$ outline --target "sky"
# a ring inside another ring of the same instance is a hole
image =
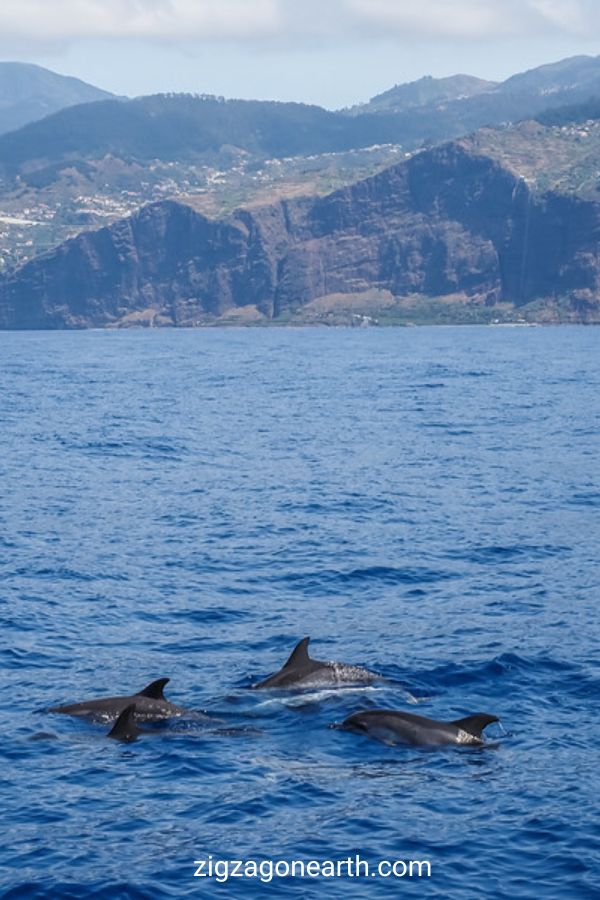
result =
[[[230,97],[303,101],[336,109],[362,102],[394,85],[429,75],[440,77],[461,72],[499,81],[516,72],[578,54],[600,55],[600,0],[0,0],[0,59],[37,63],[64,74],[73,75],[118,94],[131,96],[168,91],[208,93]]]

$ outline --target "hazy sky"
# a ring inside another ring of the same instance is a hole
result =
[[[334,108],[359,102],[398,83],[430,74],[440,76],[463,72],[497,80],[516,72],[571,55],[600,53],[600,0],[0,0],[0,56],[5,59],[35,62],[66,74],[74,75],[117,93],[132,95],[162,91],[210,92],[231,97],[302,100]]]

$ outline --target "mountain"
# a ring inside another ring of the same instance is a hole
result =
[[[600,322],[600,262],[596,251],[600,237],[600,208],[595,161],[600,147],[600,122],[594,123],[581,138],[581,128],[563,129],[528,123],[513,129],[487,130],[419,154],[372,177],[319,198],[309,197],[239,210],[224,220],[210,220],[195,210],[192,202],[165,201],[148,205],[133,215],[95,232],[85,232],[0,280],[0,328],[71,328],[151,324],[192,326],[227,321],[340,321],[369,320],[374,310],[382,319],[419,319],[420,311],[435,301],[447,321],[486,321],[518,318]],[[585,190],[575,189],[584,170],[592,178]]]
[[[332,112],[305,104],[226,100],[209,96],[160,95],[128,101],[113,99],[73,106],[0,137],[0,272],[7,274],[86,229],[114,223],[146,204],[172,197],[195,213],[230,221],[234,209],[307,195],[323,195],[376,173],[423,148],[471,132],[470,144],[476,156],[487,155],[501,166],[519,172],[537,197],[549,191],[588,203],[598,200],[596,156],[600,153],[596,128],[586,122],[600,116],[600,58],[577,57],[523,73],[495,86],[463,75],[445,79],[423,79],[382,94],[381,109]],[[485,146],[483,124],[512,122],[534,116],[548,128],[506,128],[491,132],[495,146]],[[326,302],[327,308],[343,306],[343,291],[333,292],[341,297]],[[480,305],[474,305],[478,317],[484,314]]]
[[[512,76],[497,86],[498,93],[527,93],[547,97],[554,94],[575,91],[590,94],[597,93],[600,79],[600,57],[592,57],[584,55],[580,55],[545,65]]]
[[[362,113],[387,112],[403,112],[407,110],[425,106],[435,103],[442,103],[452,100],[463,99],[483,92],[492,90],[497,87],[497,83],[466,75],[457,75],[444,78],[435,78],[427,76],[415,81],[398,85],[372,98],[369,103],[351,108],[349,112],[356,114]]]
[[[214,156],[233,147],[260,157],[280,157],[338,151],[391,141],[397,133],[393,116],[364,116],[353,118],[305,104],[258,101],[226,100],[213,97],[176,94],[148,96],[128,101],[111,100],[68,108],[14,132],[0,136],[0,166],[6,175],[18,173],[36,163],[42,166],[73,158],[97,159],[109,154],[120,158],[142,160],[196,160]]]
[[[0,134],[11,131],[56,112],[62,108],[109,98],[111,94],[75,78],[63,76],[36,65],[13,62],[0,62]]]
[[[368,103],[346,112],[370,116],[383,109],[387,116],[394,114],[394,96],[411,98],[412,106],[408,109],[399,104],[395,109],[398,142],[409,148],[442,141],[465,134],[485,126],[499,125],[536,117],[549,109],[586,102],[592,97],[600,95],[600,57],[577,56],[530,70],[513,76],[500,84],[471,83],[471,90],[465,90],[462,96],[453,96],[450,88],[446,99],[442,95],[445,79],[426,81],[433,95],[437,91],[439,96],[427,100],[427,90],[422,92],[423,102],[417,103],[420,82],[400,86],[374,98]],[[460,89],[460,82],[449,81],[452,87]]]
[[[398,144],[408,151],[463,135],[484,126],[491,126],[538,116],[547,109],[588,101],[593,95],[600,96],[600,57],[577,57],[534,69],[497,85],[461,75],[446,79],[426,79],[395,87],[362,107],[337,112],[299,103],[229,100],[207,96],[158,95],[125,101],[115,99],[69,107],[8,134],[0,135],[0,194],[14,186],[16,177],[58,179],[64,163],[112,157],[149,166],[156,160],[208,164],[227,169],[241,153],[259,160],[340,152],[382,144]]]
[[[536,117],[537,121],[544,125],[555,125],[566,126],[576,124],[583,124],[590,120],[596,120],[600,119],[600,96],[595,96],[584,102],[583,103],[558,107],[553,109],[547,109]]]

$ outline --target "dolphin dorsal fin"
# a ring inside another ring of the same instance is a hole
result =
[[[311,637],[304,637],[295,647],[283,668],[300,666],[311,661],[308,652],[308,645]]]
[[[132,740],[139,732],[135,719],[135,714],[136,706],[132,703],[123,710],[117,719],[113,727],[107,736],[117,740]]]
[[[481,739],[482,733],[486,726],[495,722],[499,721],[498,717],[489,714],[477,713],[459,720],[455,720],[451,723],[471,735]]]
[[[142,690],[136,693],[137,695],[156,700],[165,700],[163,689],[170,680],[169,678],[164,678],[153,681]]]

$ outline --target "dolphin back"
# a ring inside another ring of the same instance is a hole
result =
[[[169,678],[162,678],[152,682],[136,694],[136,696],[142,696],[150,699],[167,701],[164,695],[164,688],[170,680]]]
[[[300,640],[290,655],[290,656],[282,668],[295,667],[300,667],[306,665],[311,662],[308,651],[308,646],[311,638],[307,636]]]
[[[317,660],[309,656],[308,647],[311,637],[304,637],[295,647],[285,664],[279,671],[260,682],[253,684],[251,688],[275,688],[334,687],[369,684],[377,678],[375,674],[363,668],[343,663]]]
[[[452,721],[452,724],[468,734],[473,736],[481,740],[483,730],[489,725],[499,721],[497,716],[484,713],[477,713],[461,719]]]
[[[125,708],[119,716],[113,727],[107,736],[110,738],[124,742],[131,742],[137,739],[137,737],[142,731],[137,725],[135,718],[136,705],[132,703]]]
[[[434,746],[448,744],[465,744],[478,745],[483,743],[482,732],[486,726],[498,720],[496,716],[480,713],[469,716],[459,720],[448,722],[435,720],[406,712],[384,709],[373,709],[351,714],[339,727],[344,730],[365,734],[388,744],[402,743],[417,746]]]
[[[287,660],[280,670],[272,675],[263,680],[251,686],[255,689],[274,687],[284,687],[297,681],[304,675],[321,665],[309,657],[308,648],[310,637],[304,637],[295,647]]]

